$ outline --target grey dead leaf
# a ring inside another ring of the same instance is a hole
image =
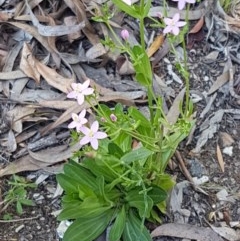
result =
[[[74,16],[69,16],[64,18],[64,22],[66,26],[72,26],[77,24],[77,18]],[[74,32],[70,34],[68,34],[68,39],[71,44],[74,40],[75,40],[81,37],[81,33],[80,30],[75,32]]]
[[[86,56],[87,58],[91,59],[95,59],[105,54],[106,54],[106,50],[104,46],[103,47],[102,43],[98,43],[96,44],[88,50],[87,49]]]
[[[174,221],[178,223],[187,223],[190,215],[190,211],[182,208],[183,196],[183,189],[188,187],[189,186],[189,182],[187,181],[182,181],[184,182],[177,183],[173,189],[172,190],[170,195],[169,208],[174,217]]]
[[[72,156],[72,153],[80,149],[80,144],[78,143],[70,147],[66,147],[66,145],[65,145],[58,147],[49,148],[47,154],[44,154],[44,151],[39,152],[42,154],[37,153],[32,154],[41,160],[45,160],[40,156],[42,155],[46,158],[45,161],[40,161],[35,159],[30,155],[25,156],[18,159],[12,162],[4,168],[0,169],[0,177],[17,173],[25,171],[33,171],[41,169],[48,169],[52,171],[54,170],[53,164],[58,164],[59,161],[60,162],[64,161]],[[57,156],[57,158],[55,158],[57,151],[56,153],[57,148],[59,151],[59,148],[62,148],[62,150]],[[55,154],[50,156],[50,153],[54,153]]]
[[[0,75],[0,80],[5,80],[18,79],[26,77],[26,75],[23,71],[19,70],[14,70],[16,71],[5,72],[1,72]]]
[[[200,118],[202,118],[209,112],[211,108],[213,103],[215,100],[217,96],[217,93],[215,93],[207,99],[207,103],[205,107],[200,115]]]
[[[65,110],[69,108],[71,108],[71,106],[72,106],[77,102],[73,101],[63,101],[59,100],[58,102],[58,100],[54,101],[48,100],[41,100],[37,103],[41,106],[50,108],[54,109]]]
[[[21,59],[20,64],[20,69],[29,77],[33,79],[39,84],[40,82],[40,74],[37,70],[36,66],[35,59],[32,55],[31,50],[29,47],[29,45],[25,43],[23,46]]]
[[[221,150],[218,144],[217,143],[216,151],[217,155],[217,159],[222,172],[224,173],[224,161]]]
[[[225,72],[218,77],[217,78],[217,79],[213,84],[210,89],[209,88],[208,95],[209,95],[215,92],[216,91],[226,83],[228,82],[229,78],[229,72],[227,72],[229,71]]]
[[[213,229],[212,230],[218,234],[222,237],[229,241],[239,241],[239,236],[235,230],[229,227],[215,227],[212,225],[209,226]]]
[[[35,112],[35,108],[33,107],[21,106],[17,106],[11,110],[7,112],[7,116],[9,116],[11,118],[12,122],[12,129],[18,133],[21,133],[22,131],[22,125],[24,117],[31,115]]]
[[[29,5],[27,0],[25,0],[25,2],[31,17],[33,25],[37,28],[40,35],[45,36],[61,36],[70,34],[75,33],[83,28],[84,28],[85,24],[84,22],[80,22],[79,24],[70,26],[61,25],[57,26],[47,26],[40,24],[38,20],[33,13]]]
[[[49,165],[52,164],[64,161],[71,157],[74,152],[80,149],[80,144],[78,143],[70,147],[65,145],[45,149],[37,152],[33,152],[29,150],[28,151],[30,156],[37,161],[48,163]]]
[[[48,41],[48,38],[44,36],[40,35],[35,27],[28,24],[26,24],[19,22],[14,22],[8,21],[7,23],[12,25],[23,30],[34,37],[35,38],[43,45],[52,56],[55,61],[57,62],[61,61],[59,59],[59,55],[57,49],[53,46],[50,45]]]
[[[119,56],[116,60],[116,66],[117,72],[121,75],[130,75],[135,73],[135,71],[132,64],[129,60],[130,59],[123,57],[125,56]]]
[[[199,227],[187,224],[170,223],[168,224],[164,224],[158,227],[154,230],[152,231],[151,235],[152,237],[165,236],[182,238],[186,238],[191,240],[206,241],[224,241],[221,237],[212,230],[209,228]]]
[[[37,102],[46,101],[50,101],[59,100],[63,98],[63,95],[55,91],[51,90],[47,90],[35,89],[37,90],[31,89],[26,89],[20,94],[11,95],[11,99],[14,100],[22,102],[33,101],[39,103]]]
[[[48,83],[48,84],[61,91],[65,93],[68,93],[71,89],[71,85],[74,81],[75,83],[75,76],[72,76],[72,78],[66,78],[57,73],[55,70],[45,65],[39,61],[35,59],[36,67],[38,71],[41,75]]]
[[[206,56],[205,57],[206,60],[209,61],[216,61],[217,58],[219,54],[219,51],[213,51],[211,52]]]
[[[168,112],[166,117],[169,124],[175,124],[177,120],[180,113],[179,106],[180,106],[180,102],[182,102],[185,94],[185,88],[183,88],[179,93],[173,102],[169,111],[170,112]]]
[[[209,140],[207,139],[211,139],[218,130],[223,117],[224,113],[235,114],[240,114],[240,110],[236,109],[229,109],[223,110],[225,109],[221,109],[217,111],[213,114],[213,115],[206,119],[202,125],[200,127],[200,132],[202,132],[199,138],[198,139],[196,146],[191,152],[194,153],[199,153],[201,149],[206,143]]]
[[[12,152],[16,151],[17,147],[17,145],[16,141],[15,136],[12,130],[9,130],[7,140],[7,147],[8,151],[12,153]]]

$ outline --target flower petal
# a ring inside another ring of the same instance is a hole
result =
[[[90,132],[90,129],[85,126],[82,126],[80,130],[85,136],[88,136]]]
[[[107,134],[104,132],[97,132],[94,134],[94,138],[99,139],[103,139],[107,137]]]
[[[86,109],[83,109],[80,113],[78,117],[80,118],[78,119],[83,119],[85,117],[86,113]]]
[[[192,4],[196,2],[196,0],[185,0],[186,2],[191,3],[192,3]]]
[[[172,26],[168,26],[164,28],[163,33],[166,34],[172,32]]]
[[[81,89],[82,90],[83,90],[87,89],[90,83],[90,80],[88,79],[82,84]]]
[[[98,148],[98,140],[96,139],[92,139],[90,142],[91,145],[94,150],[97,150]]]
[[[92,139],[87,136],[84,136],[80,141],[80,145],[84,145],[89,143],[91,140]]]
[[[98,131],[99,125],[98,121],[94,121],[92,125],[91,126],[91,130],[94,134],[95,133]]]
[[[178,22],[180,18],[180,14],[178,13],[176,13],[173,17],[174,24],[175,23],[177,23]]]
[[[93,94],[94,90],[93,88],[87,88],[83,90],[82,89],[82,94],[85,95],[89,95]]]
[[[68,93],[67,96],[69,98],[76,98],[77,96],[77,95],[76,91],[72,91]]]
[[[182,21],[180,21],[176,23],[177,28],[178,27],[181,27],[186,25],[186,22]]]
[[[184,8],[186,3],[185,0],[180,0],[178,3],[178,9],[181,10]]]
[[[71,86],[73,90],[76,90],[78,85],[77,83],[72,83]]]
[[[166,25],[171,25],[172,23],[172,19],[168,18],[164,18],[163,20]]]
[[[77,95],[77,100],[79,105],[82,105],[84,101],[84,95],[80,93]]]
[[[172,33],[175,35],[178,35],[180,31],[178,27],[174,26],[172,29]]]
[[[72,129],[76,127],[77,125],[78,124],[74,121],[72,121],[68,126],[69,129]]]

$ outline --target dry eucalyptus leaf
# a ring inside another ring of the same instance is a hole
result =
[[[165,236],[182,238],[186,238],[191,240],[206,241],[224,241],[222,238],[209,228],[199,227],[187,224],[170,223],[168,224],[164,224],[158,227],[154,230],[152,231],[151,235],[152,237]]]
[[[222,146],[225,147],[231,146],[234,142],[234,140],[231,135],[225,132],[219,132],[219,134]]]
[[[210,225],[214,232],[215,232],[221,236],[222,237],[229,241],[239,241],[239,236],[235,230],[229,227],[215,227],[212,225]]]
[[[148,57],[151,57],[162,45],[164,41],[164,35],[162,34],[163,35],[158,35],[154,40],[150,47],[147,49],[147,53]]]
[[[123,57],[125,56],[119,56],[116,60],[116,66],[117,72],[121,75],[130,75],[135,73],[135,71],[132,64],[129,60],[130,59]]]
[[[26,77],[26,75],[23,71],[19,70],[14,70],[16,71],[5,72],[1,72],[0,75],[0,80],[5,80],[18,79]]]
[[[210,88],[208,92],[208,95],[210,95],[216,91],[221,87],[228,82],[229,78],[229,71],[225,72],[218,77],[217,78],[217,79]]]
[[[40,82],[40,73],[37,71],[35,59],[32,54],[32,52],[28,44],[24,43],[22,51],[22,54],[20,64],[20,69],[29,77],[33,79],[39,84]]]
[[[52,168],[47,166],[51,166],[54,164],[58,164],[58,162],[62,162],[71,157],[73,152],[77,151],[80,147],[79,143],[76,144],[70,147],[68,147],[65,145],[62,146],[57,148],[55,147],[47,149],[48,150],[46,154],[43,153],[47,150],[34,153],[31,152],[31,154],[38,158],[42,160],[42,161],[37,160],[35,159],[29,155],[23,157],[16,160],[12,162],[4,168],[0,170],[0,177],[7,175],[11,175],[17,173],[25,171],[32,171],[41,169]],[[58,153],[55,152],[60,149],[61,147],[62,151]],[[57,155],[57,158],[54,157]],[[40,156],[43,155],[43,157]],[[49,154],[52,153],[51,155]],[[43,159],[46,158],[48,159]]]
[[[76,24],[77,24],[77,18],[74,16],[69,16],[64,18],[64,22],[66,25],[67,26],[72,26]],[[81,32],[79,31],[75,31],[77,32],[74,32],[70,34],[68,34],[68,39],[71,44],[74,40],[75,40],[80,38],[81,36]]]
[[[37,28],[40,35],[45,36],[61,36],[70,34],[75,33],[83,28],[84,28],[85,24],[86,23],[82,22],[76,25],[68,26],[63,25],[55,26],[47,26],[40,24],[38,20],[33,13],[29,5],[27,0],[25,0],[26,5],[29,11],[32,21],[33,25]]]
[[[15,136],[12,130],[9,130],[7,140],[7,147],[8,151],[12,153],[12,152],[16,151],[17,147],[17,145],[16,141]]]
[[[9,116],[12,120],[12,129],[17,132],[20,133],[22,132],[22,125],[24,118],[25,117],[31,115],[35,112],[35,108],[33,107],[21,106],[17,105],[19,106],[15,106],[15,108],[7,112],[7,116]]]
[[[224,162],[221,150],[218,144],[217,143],[217,148],[216,149],[218,162],[222,172],[224,173]]]
[[[94,46],[87,50],[86,55],[87,58],[91,59],[95,59],[105,54],[106,54],[106,50],[104,46],[103,47],[102,43],[98,43],[94,45]]]
[[[185,94],[185,88],[183,88],[177,96],[173,102],[173,103],[166,117],[169,124],[175,124],[178,119],[180,112],[179,107],[181,100],[182,102]]]

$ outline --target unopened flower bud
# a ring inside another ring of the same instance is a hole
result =
[[[128,40],[129,36],[129,34],[128,30],[124,29],[121,31],[121,36],[126,42]]]
[[[111,113],[110,118],[113,122],[116,122],[117,121],[117,117],[113,114],[112,115]]]

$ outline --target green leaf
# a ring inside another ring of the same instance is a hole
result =
[[[85,168],[80,164],[73,161],[70,161],[70,163],[65,165],[64,168],[64,170],[65,174],[73,178],[77,181],[86,185],[93,189],[93,190],[97,188],[98,184],[97,184],[95,176],[87,169]]]
[[[65,191],[67,193],[78,193],[78,184],[79,184],[75,179],[71,178],[68,176],[64,174],[60,173],[61,174],[57,174],[56,179],[57,177],[57,180],[60,185]]]
[[[102,155],[98,154],[94,159],[92,158],[84,159],[83,164],[84,166],[90,170],[91,170],[92,173],[98,177],[104,176],[104,178],[106,182],[111,182],[117,178],[123,172],[123,168],[119,165],[120,163],[119,159],[111,155]],[[115,166],[114,167],[114,168],[111,167]]]
[[[153,207],[153,201],[147,194],[139,193],[140,191],[139,189],[135,189],[130,191],[129,191],[126,195],[125,199],[130,207],[134,207],[137,208],[139,213],[140,217],[147,217],[147,219],[150,215],[151,210]]]
[[[149,120],[138,110],[134,107],[129,107],[128,110],[128,112],[132,118],[136,121],[139,121],[140,119],[140,125],[144,126],[145,127],[151,128],[151,124]]]
[[[144,86],[151,86],[152,84],[152,71],[150,61],[148,56],[147,55],[145,50],[139,45],[135,45],[132,49],[132,54],[133,54],[132,58],[133,58],[134,65],[133,65],[136,72],[136,78],[138,82]],[[144,69],[143,67],[144,65]]]
[[[131,151],[123,156],[122,157],[120,160],[125,163],[128,164],[132,163],[133,162],[147,159],[148,157],[154,153],[154,152],[149,150],[144,147],[139,147],[141,148],[136,149],[132,151]]]
[[[22,214],[23,212],[22,206],[20,201],[17,201],[16,206],[16,210],[18,214]]]
[[[89,198],[83,201],[87,202],[87,206],[86,204],[82,206],[74,206],[63,209],[59,216],[58,215],[58,220],[76,219],[79,218],[88,218],[90,219],[100,215],[102,213],[110,209],[112,207],[110,206],[103,206],[102,204],[98,203],[92,203],[90,202],[94,200],[93,199]]]
[[[19,202],[20,200],[21,204],[23,204],[27,206],[35,206],[35,204],[32,200],[26,199],[20,199]]]
[[[161,188],[157,186],[152,186],[152,189],[147,192],[149,193],[147,193],[151,199],[152,199],[154,204],[157,204],[161,202],[166,200],[168,195],[167,196],[167,192]]]
[[[140,219],[134,214],[133,210],[130,210],[125,226],[123,233],[123,241],[137,241],[135,240],[142,241],[152,241],[152,239],[149,232],[148,231],[144,225],[142,228],[142,223]]]
[[[135,8],[134,6],[130,6],[125,3],[121,0],[112,0],[113,3],[122,11],[133,17],[138,19],[141,18],[141,14],[140,16],[139,13]]]
[[[104,212],[93,218],[80,218],[74,221],[72,225],[68,228],[64,235],[63,240],[64,241],[91,241],[98,237],[106,228],[109,224],[113,216],[115,210],[110,209]]]
[[[150,9],[151,7],[151,3],[152,1],[151,0],[147,0],[147,4],[145,4],[144,9],[144,17],[147,17]]]
[[[114,143],[111,142],[110,144],[109,142],[108,149],[109,154],[110,154],[120,159],[123,155],[124,153],[120,147]]]
[[[119,241],[121,237],[125,226],[126,218],[126,214],[124,205],[123,205],[121,210],[118,214],[113,225],[112,226],[109,233],[109,240],[112,241]]]

